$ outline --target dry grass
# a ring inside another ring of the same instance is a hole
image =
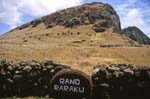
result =
[[[117,63],[115,64],[122,63],[132,64],[141,65],[150,65],[150,60],[149,62],[150,56],[150,48],[148,47],[121,47],[103,48],[95,46],[86,46],[82,45],[82,47],[78,46],[66,46],[46,45],[12,45],[4,46],[1,45],[0,53],[0,57],[1,59],[14,60],[37,60],[42,61],[46,59],[50,59],[55,60],[61,63],[65,64],[70,65],[74,68],[77,68],[83,71],[87,72],[91,71],[88,69],[90,68],[94,65],[99,64],[108,64]],[[85,67],[85,71],[84,69]]]
[[[123,63],[141,65],[150,65],[150,48],[146,46],[140,47],[126,47],[123,45],[130,45],[129,41],[130,39],[124,37],[116,33],[112,33],[112,28],[110,28],[106,31],[102,33],[98,33],[94,32],[91,26],[92,25],[87,25],[79,26],[71,28],[65,28],[62,26],[56,26],[52,28],[46,29],[44,25],[45,24],[41,24],[36,27],[31,27],[31,26],[21,30],[15,30],[5,35],[0,37],[0,42],[6,42],[0,44],[0,59],[15,60],[15,61],[22,60],[37,60],[42,61],[46,59],[50,59],[54,60],[63,64],[66,64],[72,66],[72,68],[76,68],[81,70],[87,73],[90,73],[94,65],[99,64],[104,64]],[[118,45],[122,45],[125,47],[112,47],[108,48],[100,47],[99,46],[104,44]]]
[[[92,70],[94,65],[99,64],[103,64],[122,63],[132,64],[143,65],[150,65],[150,60],[149,62],[150,56],[150,47],[124,47],[106,48],[102,48],[94,46],[93,47],[89,46],[79,47],[81,46],[75,47],[77,46],[62,46],[42,45],[38,46],[34,45],[27,46],[24,45],[20,46],[0,46],[3,49],[0,49],[0,58],[12,60],[32,60],[32,59],[41,61],[45,59],[48,59],[57,60],[57,63],[58,62],[72,66],[72,68],[78,69],[88,74],[91,74]],[[24,98],[12,97],[10,98],[4,98],[7,99],[48,99],[48,97],[28,97]]]
[[[42,61],[46,59],[50,59],[70,66],[73,68],[78,69],[88,74],[91,74],[93,67],[94,66],[98,64],[117,64],[122,63],[140,65],[146,65],[150,66],[150,46],[134,47],[128,47],[125,45],[129,45],[129,39],[120,35],[116,33],[112,33],[112,28],[111,28],[106,31],[102,33],[95,33],[92,29],[90,25],[83,26],[72,28],[65,28],[61,26],[57,26],[53,28],[47,29],[46,30],[44,26],[45,25],[41,24],[39,26],[35,27],[34,28],[30,27],[20,30],[16,30],[12,32],[0,37],[0,42],[5,42],[0,44],[0,60],[6,59],[11,61],[11,60],[15,61],[26,60],[35,60]],[[104,44],[109,45],[109,44],[114,45],[123,45],[123,47],[99,47],[99,46]],[[48,97],[44,98],[40,97],[28,97],[23,99],[47,99]],[[8,99],[22,99],[22,98],[13,97],[11,98],[5,98]],[[62,34],[65,33],[67,34]]]

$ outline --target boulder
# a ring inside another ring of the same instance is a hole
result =
[[[64,24],[65,27],[71,27],[75,26],[80,25],[80,20],[76,19],[71,19],[73,20],[66,21]]]
[[[114,66],[110,66],[106,68],[108,69],[107,70],[110,72],[119,71],[119,68]]]
[[[9,66],[8,65],[7,70],[12,71],[13,69],[13,67],[11,66]]]
[[[128,68],[124,70],[124,73],[127,75],[133,75],[134,74],[133,70],[132,70],[129,68]]]
[[[96,28],[98,27],[94,27],[94,31],[97,32],[103,32],[107,29],[103,27]]]
[[[24,72],[30,72],[32,69],[32,67],[30,66],[25,66],[23,69]]]
[[[52,98],[56,98],[60,99],[58,98],[71,99],[69,98],[78,99],[84,98],[88,99],[91,99],[92,95],[92,81],[91,81],[89,76],[82,72],[78,70],[70,69],[62,69],[62,70],[55,74],[52,79],[49,86],[50,91],[49,96]]]

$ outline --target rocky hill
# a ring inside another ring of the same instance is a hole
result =
[[[87,25],[91,24],[93,28],[96,32],[102,32],[106,30],[108,28],[113,27],[114,31],[119,31],[121,30],[119,17],[115,11],[111,6],[107,4],[99,3],[95,2],[95,3],[86,4],[79,6],[70,8],[60,11],[54,13],[43,17],[35,20],[29,23],[23,25],[15,29],[22,29],[30,26],[35,27],[43,22],[46,28],[51,28],[58,25],[63,26],[67,28],[68,27],[72,27],[76,26]]]
[[[38,60],[40,61],[51,58],[49,59],[55,60],[64,64],[71,65],[72,67],[79,68],[86,71],[86,72],[90,72],[91,66],[92,66],[98,63],[110,64],[115,63],[129,63],[141,65],[149,65],[150,63],[149,58],[150,60],[150,53],[149,46],[143,45],[144,44],[149,44],[146,36],[140,32],[136,33],[131,37],[127,35],[123,32],[121,34],[121,30],[119,17],[116,12],[111,5],[97,2],[89,3],[70,8],[62,10],[34,20],[18,27],[6,33],[0,37],[0,59],[15,60]],[[132,32],[129,33],[133,34]],[[86,66],[86,68],[83,67]]]
[[[129,27],[125,29],[121,30],[121,24],[119,18],[119,17],[113,7],[107,4],[100,3],[96,2],[93,3],[87,4],[86,4],[70,8],[56,12],[40,18],[34,20],[28,23],[22,25],[12,30],[8,33],[5,35],[8,35],[14,31],[16,32],[16,31],[20,33],[20,31],[23,32],[25,32],[20,30],[24,30],[30,27],[31,28],[39,27],[42,23],[43,25],[42,31],[48,29],[53,30],[54,27],[63,26],[63,28],[72,28],[84,26],[86,27],[87,28],[92,28],[90,29],[95,31],[94,32],[98,33],[98,32],[102,33],[106,31],[111,28],[112,29],[111,32],[115,32],[120,34],[124,34],[132,40],[133,40],[139,43],[140,44],[150,44],[150,40],[141,30],[136,27]],[[30,36],[36,33],[32,32],[33,29],[31,29],[26,31],[30,32],[25,34],[27,34],[31,38],[33,36]],[[51,33],[43,33],[46,31],[43,31],[44,32],[40,35],[48,35]],[[80,30],[76,32],[83,32]],[[61,34],[63,34],[64,31],[63,30]],[[93,33],[91,34],[86,34],[88,35],[92,35]],[[17,37],[19,37],[19,34],[17,34]],[[8,36],[4,36],[4,38],[6,37]],[[90,27],[87,27],[85,26],[89,26]],[[11,37],[8,38],[12,38],[12,35]],[[57,29],[59,29],[58,27]],[[38,36],[37,34],[36,36]],[[39,38],[41,38],[40,36]],[[115,39],[114,37],[113,39]],[[30,33],[31,32],[31,35]]]
[[[62,38],[65,43],[68,43],[68,39],[74,39],[73,42],[85,42],[83,41],[92,42],[98,44],[110,44],[110,43],[115,45],[129,45],[131,40],[130,38],[121,36],[119,33],[121,30],[119,17],[116,12],[111,6],[107,4],[99,3],[93,2],[95,3],[86,4],[70,8],[53,13],[30,22],[22,25],[14,29],[2,36],[0,40],[3,40],[2,43],[10,42],[19,43],[26,42],[33,43],[37,43],[33,40],[39,40],[36,42],[44,42],[40,39],[44,39],[49,42],[51,40],[46,40],[46,37],[53,39],[53,42],[55,39],[57,43],[59,38]],[[134,45],[137,42],[133,42]],[[67,39],[64,37],[68,37]]]
[[[126,35],[128,37],[140,43],[140,44],[144,44],[149,45],[150,43],[150,38],[144,34],[141,30],[134,26],[133,27],[129,27],[121,30],[121,33]]]

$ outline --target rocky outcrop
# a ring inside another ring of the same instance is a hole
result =
[[[119,35],[122,34],[126,35],[126,36],[131,39],[128,39],[130,44],[135,43],[136,40],[139,44],[143,44],[148,45],[150,44],[150,38],[147,37],[141,30],[136,27],[129,27],[121,30],[121,25],[120,20],[118,15],[111,5],[106,4],[99,2],[92,2],[94,3],[89,3],[66,9],[50,14],[34,20],[28,23],[18,27],[15,29],[20,30],[29,27],[31,28],[29,31],[33,29],[32,28],[37,27],[41,23],[45,25],[44,29],[52,28],[56,26],[63,26],[66,28],[70,28],[85,25],[90,25],[90,27],[87,27],[92,29],[96,32],[100,32],[101,33],[107,30],[109,29],[107,28],[111,28],[114,30],[109,32],[115,32],[119,34]],[[14,29],[9,32],[16,30]],[[80,30],[76,31],[79,32],[80,32]],[[133,39],[134,41],[132,41]]]
[[[48,15],[42,18],[45,24],[45,25],[49,26],[50,25],[62,25],[66,27],[71,27],[81,25],[85,25],[92,24],[95,31],[96,30],[98,32],[109,27],[114,27],[114,31],[120,31],[120,22],[119,17],[115,11],[110,5],[96,2],[92,3],[86,4],[79,6],[70,8],[54,13],[50,15]]]
[[[67,29],[67,27],[71,27],[83,25],[87,25],[91,24],[93,28],[96,32],[102,32],[106,30],[107,28],[112,27],[113,27],[115,33],[121,30],[119,17],[114,9],[110,5],[98,2],[93,2],[95,3],[91,3],[78,6],[70,8],[56,12],[40,18],[32,21],[32,22],[25,24],[19,27],[16,28],[18,29],[22,29],[27,27],[31,25],[33,26],[31,27],[35,27],[41,23],[44,23],[47,28],[51,28],[57,25],[65,26]]]
[[[122,30],[121,29],[121,34],[123,34],[132,39],[133,40],[137,41],[139,44],[143,44],[148,45],[150,44],[150,38],[143,33],[140,29],[134,26],[133,27],[129,27]]]
[[[34,96],[43,96],[48,95],[48,89],[49,83],[53,76],[53,75],[59,71],[64,68],[69,68],[68,66],[62,65],[54,62],[50,60],[45,60],[47,61],[39,62],[35,61],[31,61],[25,62],[26,61],[16,62],[12,62],[0,61],[0,98],[5,97],[17,96],[21,97]]]
[[[99,65],[95,67],[95,71],[92,76],[92,80],[95,86],[94,87],[94,91],[93,93],[94,99],[148,99],[150,96],[149,91],[150,93],[150,67],[143,66],[143,67],[131,65],[123,64],[121,64],[117,65],[113,64],[111,65],[107,65],[109,66],[103,65]]]

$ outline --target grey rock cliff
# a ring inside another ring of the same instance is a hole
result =
[[[150,38],[143,33],[140,29],[134,26],[133,27],[129,27],[121,30],[121,34],[125,34],[125,35],[133,40],[137,41],[139,44],[143,44],[148,45],[150,44]]]

